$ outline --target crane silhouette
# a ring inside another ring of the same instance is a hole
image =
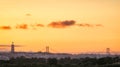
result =
[[[11,53],[15,53],[15,47],[23,47],[20,45],[14,45],[14,43],[13,41],[11,45],[0,45],[0,47],[11,47]]]

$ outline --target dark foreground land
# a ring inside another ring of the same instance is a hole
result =
[[[69,58],[60,58],[62,59],[51,58],[47,59],[43,58],[38,58],[40,59],[36,58],[27,58],[23,57],[15,58],[17,59],[11,58],[11,59],[6,61],[4,60],[0,60],[0,67],[120,67],[120,57],[116,56],[118,57],[111,57],[97,58],[91,58],[85,57],[87,58],[72,59],[68,57]]]

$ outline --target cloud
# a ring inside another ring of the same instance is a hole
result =
[[[76,21],[72,20],[66,20],[64,21],[58,21],[52,22],[46,26],[49,26],[47,27],[58,28],[65,28],[71,26],[85,27],[103,27],[103,25],[101,24],[96,24],[84,23],[80,23],[76,24]],[[40,27],[44,27],[44,25],[39,23],[33,24],[27,24],[23,23],[25,24],[19,24],[14,26],[14,28],[19,29],[26,29],[24,30],[28,29],[32,29],[35,30],[39,28]],[[12,29],[11,26],[0,26],[0,29],[3,30],[8,30]]]
[[[85,27],[93,27],[93,25],[92,24],[84,23],[80,23],[82,24],[77,24],[78,26]]]
[[[21,25],[17,25],[16,28],[19,29],[28,29],[28,25],[26,24],[19,24]]]
[[[20,25],[16,25],[16,29],[32,29],[30,28],[35,29],[37,29],[37,27],[44,27],[44,25],[42,24],[29,24],[31,25],[27,24],[18,24]]]
[[[12,28],[9,26],[0,26],[0,29],[6,30],[10,30]]]
[[[104,25],[100,24],[93,24],[83,23],[79,23],[81,24],[76,24],[77,26],[86,27],[102,27]]]
[[[42,24],[36,24],[37,27],[44,27],[44,25]]]
[[[39,27],[44,27],[44,25],[42,24],[31,24],[30,27],[34,30],[35,30]]]
[[[67,21],[62,21],[61,24],[67,26],[74,25],[75,23],[75,21],[73,20],[65,20]]]
[[[50,22],[52,23],[48,24],[48,27],[59,28],[65,28],[65,27],[74,25],[76,22],[73,20],[64,20],[66,21],[62,21]]]
[[[100,27],[104,27],[103,26],[102,24],[96,24],[96,26]]]

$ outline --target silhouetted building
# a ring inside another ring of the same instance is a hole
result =
[[[106,54],[109,55],[110,55],[110,48],[106,48]]]
[[[46,46],[46,53],[49,53],[49,46]]]
[[[15,48],[14,43],[15,42],[12,42],[11,47],[11,53],[14,53],[15,51],[14,46]]]

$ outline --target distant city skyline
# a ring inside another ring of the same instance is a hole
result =
[[[40,51],[45,51],[45,47],[48,46],[51,48],[56,50],[56,52],[67,53],[72,53],[93,52],[105,52],[107,47],[108,48],[112,49],[110,50],[116,52],[120,52],[119,47],[120,49],[120,1],[118,0],[28,0],[1,0],[0,3],[0,45],[11,45],[11,42],[15,42],[15,45],[23,45],[23,47],[19,47],[15,48],[15,51],[31,51],[35,52]],[[0,51],[5,50],[9,51],[11,49],[8,47],[0,47]]]

